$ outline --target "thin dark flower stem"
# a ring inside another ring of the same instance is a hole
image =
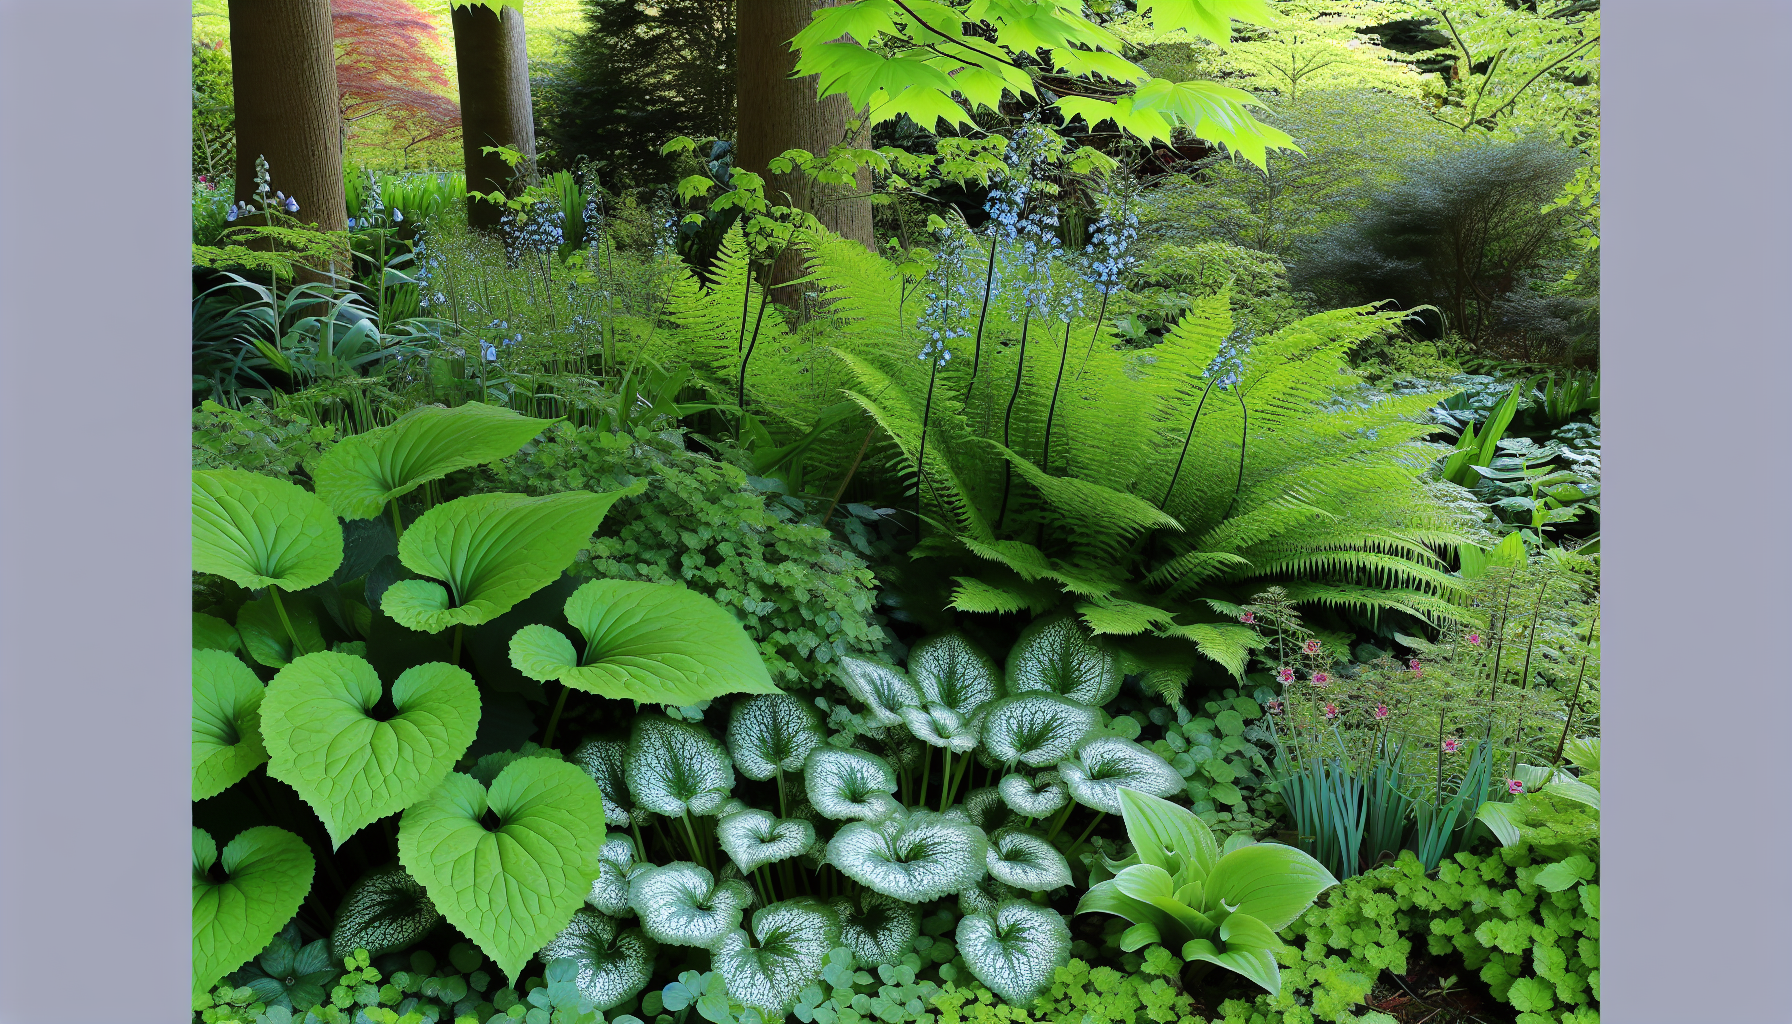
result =
[[[1006,408],[1003,425],[1003,447],[1011,448],[1010,434],[1012,413],[1018,398],[1024,378],[1025,356],[1029,330],[1031,303],[1023,314],[1022,329],[1019,345],[1014,386]],[[1004,522],[1010,494],[1013,460],[1004,458],[1004,484],[996,529],[998,534]]]
[[[761,301],[755,321],[753,333],[742,358],[737,386],[737,412],[736,435],[740,436],[746,413],[744,393],[748,367],[759,336],[771,288],[771,279],[776,267],[788,251],[794,239],[795,232],[793,228],[783,247],[767,267],[762,289]],[[745,310],[743,306],[743,331],[744,327]]]
[[[1521,670],[1522,682],[1521,692],[1528,694],[1531,682],[1530,668],[1540,616],[1541,606],[1551,580],[1546,576],[1539,589],[1528,631],[1525,659]],[[1526,707],[1521,704],[1519,725],[1512,752],[1511,765],[1507,778],[1515,778],[1518,754],[1523,740],[1523,734],[1526,720]]]
[[[1106,812],[1100,812],[1095,818],[1078,838],[1070,847],[1073,851],[1085,841],[1086,841],[1096,828],[1107,816]]]
[[[1056,407],[1062,384],[1062,379],[1067,362],[1068,350],[1071,328],[1071,323],[1067,319],[1063,346],[1060,362],[1051,400],[1048,407],[1048,414],[1042,442],[1041,467],[1045,472],[1050,473],[1049,456],[1052,430]]]
[[[1079,381],[1086,370],[1088,361],[1092,358],[1093,349],[1100,336],[1100,330],[1105,320],[1105,312],[1112,289],[1104,288],[1102,292],[1102,299],[1100,309],[1093,328],[1089,345],[1074,381]]]
[[[1175,468],[1164,496],[1160,501],[1160,510],[1165,510],[1173,493],[1191,443],[1193,435],[1208,396],[1218,378],[1210,378],[1198,404]]]
[[[557,725],[567,701],[571,689],[563,683],[562,687],[546,728],[542,743],[542,748],[552,748],[555,733]]]
[[[990,252],[986,274],[986,282],[973,349],[973,360],[970,375],[963,398],[967,408],[980,364],[981,342],[993,287],[993,273],[1000,242],[991,231]]]
[[[1552,757],[1552,770],[1559,765],[1567,736],[1571,728],[1574,715],[1578,708],[1578,697],[1585,675],[1587,663],[1590,657],[1592,639],[1598,619],[1596,614],[1589,624],[1587,637],[1583,649],[1583,654],[1577,675],[1577,679],[1567,718],[1556,749]]]
[[[916,463],[917,481],[915,500],[916,531],[919,538],[922,522],[922,489],[921,485],[925,478],[924,465],[928,428],[930,420],[931,407],[940,359],[935,352],[932,362],[927,393],[924,404],[922,428],[920,436]]]
[[[1234,494],[1221,518],[1223,520],[1230,517],[1241,493],[1248,446],[1248,409],[1242,395],[1235,384],[1233,391],[1239,402],[1241,411],[1240,455]]]
[[[831,518],[832,513],[837,506],[847,487],[861,462],[876,428],[875,424],[867,432],[858,452],[851,466],[836,491],[821,521],[824,526]]]

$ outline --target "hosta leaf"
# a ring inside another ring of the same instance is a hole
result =
[[[638,804],[654,812],[675,818],[688,814],[712,814],[729,795],[735,779],[732,761],[726,750],[702,727],[656,715],[636,717],[625,760],[625,778],[630,792]]]
[[[929,745],[946,748],[956,753],[971,751],[977,744],[981,728],[981,715],[965,716],[945,705],[933,701],[920,706],[904,708],[901,714],[912,735]]]
[[[731,814],[718,820],[716,832],[719,844],[743,874],[749,874],[762,865],[798,856],[815,844],[816,834],[812,823],[796,819],[778,819],[764,810],[748,809]]]
[[[811,753],[804,767],[805,790],[812,805],[819,814],[833,820],[857,819],[874,821],[888,817],[901,809],[893,797],[897,787],[895,772],[884,759],[868,752],[822,745]]]
[[[1124,787],[1119,794],[1121,809],[1129,837],[1142,863],[1154,865],[1182,880],[1207,880],[1218,860],[1219,851],[1209,827],[1191,812],[1168,801]],[[1185,867],[1192,867],[1192,871],[1185,876]]]
[[[1118,693],[1122,677],[1118,658],[1113,652],[1092,639],[1087,627],[1073,617],[1061,615],[1036,620],[1021,635],[1009,655],[1006,670],[1006,686],[1010,695],[1038,691],[1059,695],[1087,706],[1103,706]]]
[[[1292,847],[1273,843],[1259,843],[1229,853],[1220,859],[1206,882],[1207,896],[1210,906],[1222,901],[1236,912],[1256,918],[1273,931],[1279,932],[1303,913],[1325,889],[1338,884],[1337,880],[1311,856]]]
[[[570,761],[579,765],[596,781],[603,795],[606,823],[618,828],[630,827],[633,803],[625,779],[625,762],[628,744],[618,741],[588,740],[575,749]]]
[[[974,914],[961,919],[956,934],[956,946],[977,979],[1011,1006],[1029,1008],[1053,978],[1057,969],[1068,963],[1071,939],[1067,924],[1056,911],[1016,899],[1003,902],[990,914]]]
[[[488,791],[469,776],[452,772],[430,796],[406,810],[399,829],[400,862],[425,888],[442,914],[498,964],[513,982],[527,960],[566,925],[599,874],[598,853],[604,838],[601,796],[591,778],[573,764],[541,758],[525,758],[505,768]],[[485,824],[488,807],[495,825]]]
[[[820,978],[829,953],[840,941],[840,927],[833,910],[817,902],[792,900],[769,905],[752,915],[753,936],[737,929],[712,951],[713,969],[724,978],[729,996],[775,1020],[782,1019],[803,989]]]
[[[613,835],[604,842],[599,852],[600,876],[593,882],[586,903],[608,917],[618,918],[633,915],[630,903],[632,877],[651,867],[635,865],[635,849],[632,841],[626,835]]]
[[[658,945],[637,929],[620,930],[616,921],[587,907],[575,912],[568,926],[539,952],[539,958],[545,963],[564,958],[573,961],[575,972],[571,983],[601,1011],[608,1010],[632,998],[645,988],[651,977]]]
[[[261,825],[241,832],[223,849],[221,857],[212,836],[194,827],[193,918],[193,991],[196,996],[209,992],[218,980],[260,952],[296,912],[310,890],[315,864],[311,851],[301,839],[284,829]]]
[[[582,585],[565,603],[566,620],[585,637],[584,657],[577,657],[568,638],[553,628],[535,623],[516,632],[509,647],[512,665],[525,676],[541,681],[558,680],[569,686],[607,697],[686,707],[732,692],[778,694],[755,644],[729,612],[707,596],[680,586],[615,580],[599,580]]]
[[[853,879],[878,892],[912,903],[927,902],[972,886],[986,873],[987,840],[982,831],[969,823],[937,814],[919,813],[904,819],[893,819],[877,823],[853,822],[842,827],[828,845],[828,862]]]
[[[1227,943],[1227,948],[1222,953],[1210,940],[1196,939],[1184,944],[1183,955],[1186,960],[1206,961],[1236,972],[1257,984],[1273,995],[1279,994],[1279,968],[1270,949]],[[1229,924],[1235,919],[1242,919],[1241,923],[1253,921],[1249,916],[1235,914],[1225,922]]]
[[[342,527],[323,502],[294,483],[250,472],[235,470],[205,470],[192,472],[192,566],[194,571],[222,576],[252,591],[272,585],[288,591],[305,590],[329,578],[343,559]]]
[[[836,899],[832,905],[840,921],[842,944],[854,953],[856,967],[873,967],[898,963],[909,953],[919,933],[919,910],[913,905],[883,894],[868,891],[860,894],[857,903],[848,898]]]
[[[1011,774],[1003,778],[997,786],[1004,801],[1017,814],[1037,819],[1058,812],[1070,798],[1060,774],[1055,771],[1047,771],[1032,779],[1020,774]]]
[[[1213,920],[1197,908],[1202,901],[1199,882],[1191,883],[1179,891],[1176,887],[1177,881],[1156,865],[1136,864],[1121,869],[1112,881],[1119,892],[1132,899],[1151,906],[1169,917],[1176,926],[1176,936],[1206,938],[1213,934]]]
[[[589,543],[596,528],[614,501],[638,491],[639,487],[597,494],[575,491],[534,498],[513,494],[477,494],[456,499],[430,509],[406,530],[400,543],[400,560],[407,569],[432,579],[402,579],[388,587],[380,599],[381,611],[409,629],[435,634],[452,625],[475,625],[492,620],[555,579]],[[446,581],[447,589],[432,580]]]
[[[1033,693],[1003,699],[992,704],[984,715],[982,733],[983,745],[998,762],[1008,765],[1020,762],[1036,768],[1054,764],[1071,756],[1097,722],[1097,714],[1093,709],[1070,699],[1047,693]]]
[[[866,707],[878,726],[890,726],[903,724],[901,709],[921,704],[920,692],[901,669],[846,654],[838,659],[836,673],[845,688]]]
[[[789,695],[777,694],[758,696],[735,704],[728,728],[727,741],[738,772],[750,779],[764,781],[780,772],[793,773],[801,772],[810,753],[825,741],[825,734],[814,705]]]
[[[195,612],[192,616],[192,647],[197,650],[212,650],[233,652],[242,648],[242,641],[234,626],[220,618],[207,614]]]
[[[1000,674],[995,663],[960,633],[953,632],[929,637],[917,643],[910,653],[908,668],[922,702],[942,705],[968,720],[985,705],[1000,696]]]
[[[453,471],[509,457],[556,420],[530,418],[500,407],[471,402],[453,409],[426,405],[412,409],[390,425],[346,437],[309,466],[318,494],[338,517],[350,520],[378,517],[388,501]]]
[[[291,786],[314,808],[337,847],[358,829],[423,799],[444,779],[475,737],[480,711],[479,691],[468,672],[441,662],[407,669],[395,682],[390,693],[397,713],[383,722],[372,715],[384,691],[377,672],[366,661],[350,655],[322,652],[299,658],[274,676],[262,705],[263,731],[270,757],[269,774]]]
[[[742,912],[753,902],[752,893],[745,883],[737,879],[728,879],[718,883],[708,870],[690,862],[677,862],[643,872],[632,881],[630,902],[640,919],[643,931],[650,937],[663,944],[712,948],[739,927]]]
[[[1070,869],[1063,855],[1044,838],[1031,832],[1018,829],[1000,829],[990,835],[986,862],[989,875],[1015,888],[1036,891],[1056,889],[1071,883]]]
[[[410,947],[423,939],[443,918],[422,886],[397,864],[366,874],[349,892],[339,908],[330,941],[333,960],[340,961],[358,949],[364,949],[373,956]]]
[[[192,800],[199,801],[214,796],[238,782],[268,758],[260,733],[260,707],[265,692],[263,684],[239,658],[222,650],[193,650],[192,655],[192,745],[191,750]]]
[[[1078,749],[1076,757],[1061,763],[1058,768],[1073,798],[1084,805],[1109,813],[1121,813],[1119,790],[1124,787],[1155,796],[1168,796],[1181,791],[1185,785],[1180,775],[1158,755],[1132,741],[1110,736],[1088,740]]]

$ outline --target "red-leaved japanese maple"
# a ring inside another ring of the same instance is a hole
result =
[[[337,54],[337,81],[344,126],[378,114],[404,139],[404,148],[451,134],[460,127],[460,110],[453,97],[453,80],[438,56],[447,47],[439,24],[407,0],[332,0],[331,7]]]

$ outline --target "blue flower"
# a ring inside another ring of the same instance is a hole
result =
[[[347,227],[350,229],[354,229],[357,225],[356,219],[350,216],[347,220]]]
[[[285,207],[288,213],[297,213],[300,207],[295,198],[288,197],[285,201]]]
[[[480,343],[481,347],[481,353],[484,360],[488,362],[495,362],[497,359],[497,350],[495,346],[482,339]]]
[[[393,220],[396,222],[402,222],[404,218],[401,210],[395,207],[393,210]]]
[[[233,204],[226,209],[225,220],[232,222],[237,219],[238,213],[236,204]]]

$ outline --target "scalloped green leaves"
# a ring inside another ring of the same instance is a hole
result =
[[[602,798],[593,780],[575,765],[543,758],[524,758],[504,768],[488,790],[471,777],[452,772],[430,796],[406,810],[399,829],[399,856],[406,870],[423,885],[439,911],[498,964],[512,982],[531,956],[564,928],[600,873],[598,855],[605,837]]]
[[[1161,797],[1180,792],[1185,785],[1179,773],[1155,753],[1130,740],[1107,736],[1089,740],[1079,747],[1075,758],[1060,763],[1058,769],[1072,797],[1079,802],[1107,813],[1121,813],[1120,792],[1122,787]]]
[[[1051,981],[1057,969],[1067,964],[1072,940],[1066,922],[1056,911],[1016,899],[1002,902],[989,914],[972,914],[961,919],[955,936],[958,950],[977,979],[1013,1007],[1028,1008]]]
[[[1000,700],[990,706],[983,719],[982,736],[984,747],[998,762],[1010,766],[1018,762],[1037,768],[1055,764],[1071,756],[1097,722],[1096,710],[1070,699],[1047,693],[1029,693]]]
[[[735,704],[727,730],[727,743],[738,771],[749,779],[764,782],[780,772],[793,773],[802,771],[809,754],[825,741],[825,734],[814,706],[793,696],[777,694],[758,696]]]
[[[470,402],[454,409],[425,405],[407,412],[391,425],[347,437],[323,454],[310,469],[319,497],[343,520],[369,519],[379,515],[388,501],[453,471],[508,457],[557,420],[529,418],[504,408]]]
[[[262,707],[263,730],[270,757],[269,774],[293,787],[319,815],[336,846],[370,822],[400,811],[433,792],[474,739],[480,715],[480,696],[470,674],[446,663],[430,663],[407,669],[392,686],[391,695],[396,714],[383,721],[373,717],[383,694],[382,682],[372,665],[352,655],[323,652],[304,656],[280,671],[269,685]]]
[[[619,499],[639,492],[645,482],[626,489],[598,494],[578,491],[533,498],[512,494],[480,494],[459,498],[429,510],[406,530],[399,546],[399,559],[406,568],[430,579],[407,579],[391,584],[380,598],[380,610],[404,627],[433,634],[454,625],[477,625],[492,620],[556,579],[589,542],[606,512]]]
[[[260,825],[235,836],[220,855],[214,838],[196,827],[192,831],[194,848],[192,900],[193,948],[193,993],[206,994],[221,978],[259,953],[299,909],[310,889],[315,866],[312,853],[302,840],[284,829]]]
[[[570,959],[574,965],[573,985],[601,1011],[608,1010],[632,998],[645,988],[651,977],[658,945],[636,929],[620,930],[616,921],[588,908],[580,908],[566,928],[540,951],[539,957],[545,964],[557,959]]]
[[[905,673],[891,666],[850,655],[840,656],[835,672],[845,688],[867,708],[877,725],[886,727],[904,724],[902,709],[920,706],[921,693]]]
[[[748,808],[725,816],[718,821],[716,829],[718,843],[745,875],[750,874],[760,866],[798,856],[814,845],[816,838],[814,826],[810,822],[799,819],[777,819],[770,812]]]
[[[252,591],[273,585],[287,591],[304,590],[328,579],[342,561],[344,549],[342,528],[323,502],[294,483],[240,470],[205,470],[192,472],[192,564],[194,571],[222,576]]]
[[[822,745],[811,753],[804,767],[805,791],[814,810],[824,817],[835,820],[882,820],[903,810],[893,795],[898,788],[895,772],[886,760],[868,752]]]
[[[828,845],[826,860],[848,876],[873,890],[907,902],[922,903],[967,889],[985,876],[987,839],[982,831],[966,821],[939,814],[919,813],[904,819],[891,819],[876,823],[852,822],[842,827]]]
[[[338,911],[330,942],[333,959],[340,961],[358,949],[364,949],[372,956],[407,948],[422,940],[443,918],[423,887],[397,864],[367,873],[346,895]]]
[[[728,797],[736,779],[730,754],[705,729],[661,716],[638,716],[633,723],[625,764],[626,785],[640,806],[675,819],[689,813],[704,815],[714,813]]]
[[[263,684],[238,657],[221,650],[193,650],[192,655],[192,746],[191,750],[192,800],[199,801],[217,795],[244,778],[268,757],[260,732],[260,706],[265,693]]]
[[[689,862],[677,862],[642,872],[631,884],[630,903],[640,919],[644,932],[660,943],[711,949],[739,927],[742,913],[753,901],[751,890],[740,879],[728,879],[718,883],[708,870]]]
[[[1117,695],[1122,679],[1118,656],[1093,639],[1087,627],[1073,617],[1061,615],[1036,620],[1022,633],[1009,655],[1006,670],[1006,686],[1010,695],[1040,691],[1059,695],[1087,706],[1100,707]]]
[[[511,664],[525,676],[539,681],[558,680],[566,685],[607,697],[686,707],[729,693],[778,694],[755,644],[731,614],[712,599],[682,586],[600,579],[581,586],[564,604],[568,621],[585,639],[584,657],[578,657],[565,635],[547,625],[529,625],[518,631],[510,641]]]
[[[745,1005],[759,1010],[768,1019],[781,1021],[804,988],[821,978],[830,950],[840,942],[840,927],[834,912],[827,906],[805,900],[790,900],[766,906],[753,915],[751,937],[743,929],[732,932],[712,952],[712,967],[724,978],[729,994]]]

